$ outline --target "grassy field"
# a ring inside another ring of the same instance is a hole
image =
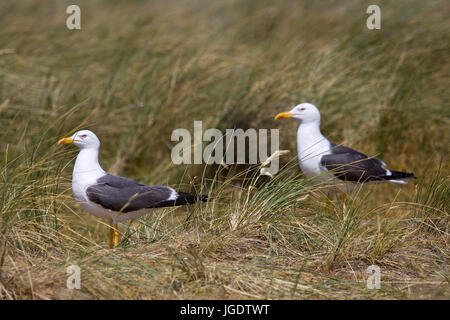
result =
[[[449,299],[449,129],[450,115],[449,98],[450,6],[448,1],[375,1],[381,6],[381,30],[366,29],[366,7],[374,1],[213,1],[201,0],[161,1],[26,1],[1,1],[0,7],[0,299],[443,299]],[[81,128],[91,129],[101,138],[100,164],[110,173],[123,175],[147,184],[168,184],[186,191],[209,193],[213,201],[187,208],[157,210],[136,221],[119,225],[123,232],[118,250],[109,250],[107,225],[84,212],[71,197],[71,173],[78,148],[63,148],[55,142]],[[303,177],[296,162],[296,121],[274,121],[274,115],[307,100],[321,109],[323,133],[333,141],[380,157],[394,169],[414,172],[418,179],[407,185],[373,185],[345,196],[337,195],[328,199],[317,185]],[[255,167],[233,166],[174,165],[171,161],[171,132],[178,127],[193,130],[193,120],[203,120],[203,128],[279,128],[281,149],[292,151],[281,158],[283,169],[273,178],[257,176]],[[81,30],[68,30],[65,25],[67,5],[74,3],[81,5]],[[381,268],[381,290],[366,289],[366,268],[374,263]],[[66,289],[67,267],[74,264],[81,267],[81,290]]]

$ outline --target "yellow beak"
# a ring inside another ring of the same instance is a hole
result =
[[[292,116],[294,115],[289,112],[283,112],[281,113],[280,113],[275,116],[275,120],[284,119],[294,117]]]
[[[67,138],[60,139],[58,142],[59,145],[72,144],[74,141],[75,140],[70,137],[65,137]]]

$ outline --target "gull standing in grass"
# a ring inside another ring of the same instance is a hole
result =
[[[80,206],[89,213],[97,217],[107,219],[110,225],[110,247],[117,247],[119,238],[118,223],[126,220],[135,219],[149,212],[151,209],[192,204],[198,200],[207,201],[207,195],[199,196],[183,192],[179,192],[167,186],[147,186],[130,179],[106,173],[101,167],[98,161],[100,142],[96,135],[88,130],[81,130],[69,137],[59,140],[58,145],[73,144],[80,148],[74,167],[72,181],[72,189],[75,199]]]
[[[297,134],[297,148],[300,168],[307,177],[315,177],[320,180],[333,180],[339,182],[343,182],[340,187],[342,191],[349,191],[358,182],[362,183],[388,181],[394,183],[405,184],[407,179],[415,179],[414,174],[398,171],[390,170],[386,168],[386,164],[381,160],[371,157],[347,147],[333,144],[323,136],[320,130],[320,113],[317,107],[310,103],[301,103],[288,112],[283,112],[276,115],[275,119],[293,118],[299,122]]]

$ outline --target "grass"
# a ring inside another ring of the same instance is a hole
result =
[[[0,3],[0,298],[7,299],[407,299],[450,299],[448,258],[449,224],[449,172],[448,157],[449,135],[448,80],[449,68],[448,1],[380,1],[383,29],[371,32],[365,25],[367,3],[363,1],[217,1],[75,1],[82,9],[82,31],[68,31],[65,25],[67,1],[26,1]],[[56,141],[82,127],[96,131],[102,142],[100,161],[105,170],[151,184],[168,184],[187,190],[211,194],[213,201],[187,208],[157,210],[134,222],[120,225],[123,232],[119,249],[109,251],[107,225],[84,212],[75,203],[70,192],[72,164],[78,150],[56,146]],[[322,130],[332,140],[382,158],[394,169],[412,171],[420,179],[405,186],[373,185],[345,196],[326,197],[320,185],[302,177],[295,160],[295,123],[273,121],[274,115],[304,101],[315,103],[322,112]],[[291,155],[281,157],[283,168],[273,179],[257,175],[258,166],[172,165],[170,133],[177,128],[193,129],[193,120],[203,120],[203,128],[280,128],[281,149],[291,150]],[[366,289],[366,268],[374,263],[381,268],[381,290]],[[81,290],[66,289],[67,267],[73,263],[81,267]]]

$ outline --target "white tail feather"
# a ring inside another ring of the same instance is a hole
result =
[[[407,184],[407,181],[401,180],[388,180],[389,182],[401,184]]]

